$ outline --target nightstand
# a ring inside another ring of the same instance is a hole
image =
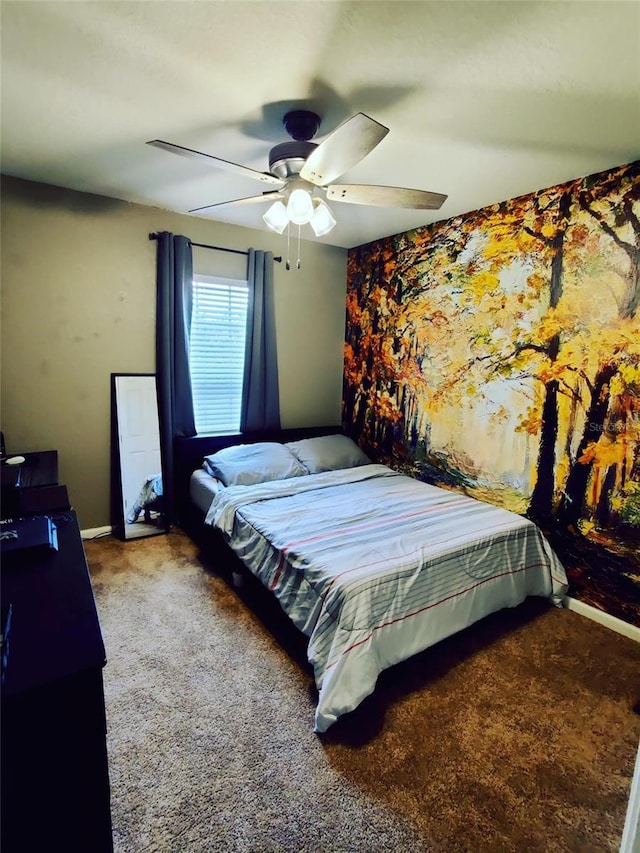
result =
[[[4,463],[0,466],[2,477],[2,487],[0,513],[2,518],[11,518],[69,509],[70,506],[66,487],[58,484],[58,455],[56,450],[43,451],[14,454],[24,456],[25,462],[14,465]]]

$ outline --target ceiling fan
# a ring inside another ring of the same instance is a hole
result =
[[[278,187],[258,195],[225,201],[191,209],[189,213],[199,213],[223,205],[243,205],[268,201],[273,202],[263,217],[267,226],[280,235],[292,223],[299,226],[309,223],[317,237],[328,234],[336,224],[336,219],[321,194],[329,200],[362,205],[416,209],[439,209],[448,196],[438,193],[415,189],[373,185],[337,184],[332,182],[358,163],[376,147],[389,132],[388,128],[363,113],[357,113],[338,127],[319,144],[311,141],[320,127],[321,119],[316,113],[305,109],[296,109],[286,113],[282,122],[292,140],[275,145],[269,152],[269,172],[263,172],[185,147],[157,139],[147,144],[187,158],[202,160],[213,166]]]

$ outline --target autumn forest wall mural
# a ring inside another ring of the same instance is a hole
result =
[[[374,458],[429,482],[462,491],[532,518],[544,530],[568,570],[571,596],[640,627],[640,161],[353,249],[349,252],[343,408],[344,429]]]

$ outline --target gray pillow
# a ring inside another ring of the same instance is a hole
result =
[[[289,442],[285,446],[290,449],[310,473],[317,473],[360,466],[372,463],[369,458],[355,443],[352,439],[344,435],[338,434],[314,438],[304,439],[294,442]]]
[[[225,486],[236,485],[248,485],[306,475],[308,471],[288,448],[278,442],[260,442],[253,444],[242,444],[229,447],[203,458],[203,467],[213,476],[220,480]]]

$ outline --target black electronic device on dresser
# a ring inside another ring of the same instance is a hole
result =
[[[1,757],[1,853],[33,853],[59,848],[67,853],[109,853],[113,850],[102,667],[107,660],[83,544],[75,511],[69,508],[42,513],[55,529],[55,547],[24,547],[3,551],[1,575],[3,622],[2,674]],[[2,531],[15,526],[4,521]],[[19,486],[28,489],[40,486]]]

